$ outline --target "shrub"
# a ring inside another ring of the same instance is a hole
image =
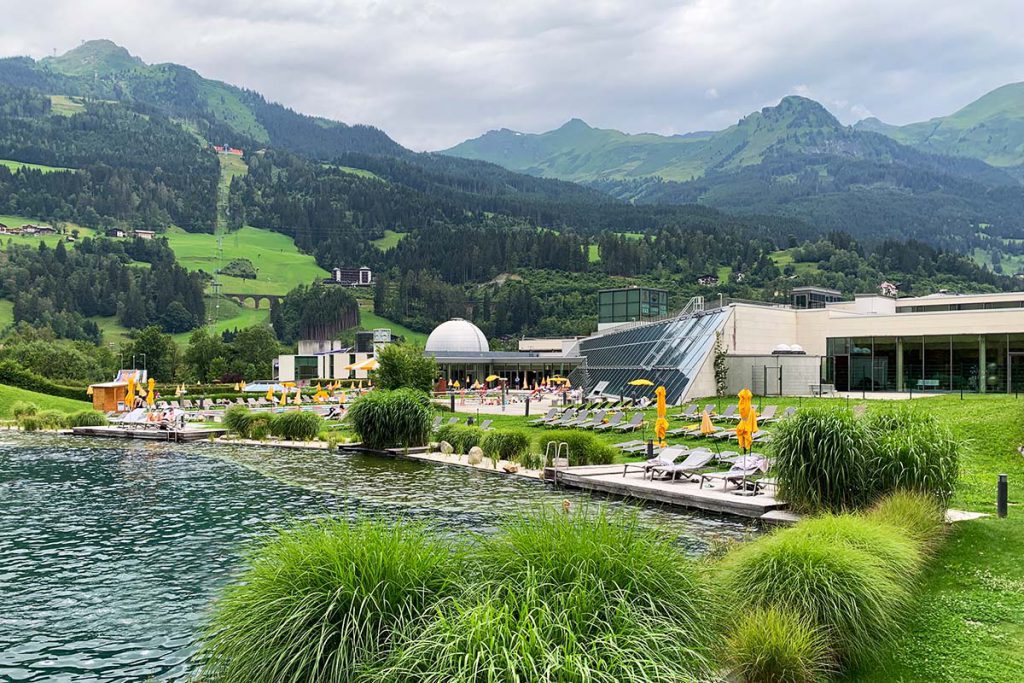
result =
[[[438,375],[437,361],[432,357],[424,355],[422,347],[409,346],[401,344],[388,344],[377,354],[378,368],[371,374],[378,388],[388,390],[407,388],[415,389],[427,393],[433,391],[433,384]]]
[[[897,490],[918,491],[932,495],[945,505],[952,498],[959,476],[959,452],[962,446],[947,427],[941,424],[934,416],[908,406],[901,405],[883,408],[869,415],[867,423],[874,440],[874,448],[868,463],[869,470],[875,480],[875,492],[882,493]]]
[[[223,423],[226,428],[236,433],[243,438],[249,438],[253,418],[253,414],[247,407],[235,405],[226,409],[223,416]]]
[[[271,434],[288,440],[301,441],[312,441],[318,436],[323,424],[323,418],[316,413],[303,411],[287,412],[277,415],[270,424]]]
[[[432,412],[428,395],[412,389],[402,389],[391,391],[377,389],[356,400],[349,411],[349,422],[365,447],[373,449],[382,449],[394,446],[411,447],[425,445],[430,433]]]
[[[82,401],[88,400],[85,387],[71,387],[59,385],[40,375],[25,369],[12,360],[0,361],[0,383],[40,393]]]
[[[272,413],[263,412],[261,413],[252,413],[248,428],[248,435],[242,438],[248,438],[261,441],[266,439],[271,433],[271,427],[274,421],[274,417]]]
[[[45,426],[41,419],[33,415],[28,415],[19,419],[18,423],[21,430],[28,432],[38,431],[45,428]]]
[[[33,403],[19,400],[11,404],[10,411],[13,418],[18,419],[23,417],[35,415],[38,411],[37,405]]]
[[[841,511],[858,507],[870,498],[873,487],[868,466],[871,449],[871,435],[863,421],[855,419],[849,410],[831,407],[805,408],[776,426],[770,448],[774,457],[779,497],[799,511]]]
[[[108,424],[108,420],[104,414],[98,411],[92,410],[83,410],[67,415],[65,421],[66,426],[70,428],[78,427],[97,426],[102,426]]]
[[[531,439],[528,433],[522,430],[495,430],[483,433],[480,445],[485,455],[495,460],[519,461],[523,456],[529,452],[531,444]]]
[[[547,443],[553,442],[557,445],[550,448],[553,454],[558,443],[564,442],[568,444],[569,460],[571,465],[591,465],[608,464],[614,461],[615,450],[602,442],[593,434],[581,431],[565,430],[556,430],[543,435],[539,442],[539,449],[541,453],[547,453]]]
[[[386,521],[349,522],[338,518],[298,523],[281,530],[250,555],[246,568],[217,601],[200,652],[204,679],[243,681],[354,680],[362,668],[384,657],[393,645],[451,589],[451,578],[459,575],[459,557],[447,542],[427,532],[422,526]]]
[[[944,519],[944,507],[934,497],[924,493],[907,491],[898,491],[887,495],[877,501],[867,513],[868,518],[898,528],[909,537],[917,542],[924,553],[932,553],[946,531]]]
[[[780,608],[793,611],[827,633],[833,651],[842,662],[857,663],[872,659],[880,643],[894,637],[898,629],[897,616],[909,593],[907,584],[886,570],[886,564],[874,554],[852,543],[840,542],[805,532],[803,524],[739,547],[723,561],[726,593],[738,599],[740,610]]]
[[[437,441],[446,441],[451,444],[455,453],[460,454],[466,454],[472,447],[480,445],[484,433],[479,427],[464,425],[444,425],[438,429],[437,436]]]
[[[805,519],[800,525],[799,532],[809,538],[819,539],[827,544],[843,545],[863,551],[875,557],[889,576],[896,577],[908,584],[912,583],[923,565],[924,557],[916,540],[911,538],[898,527],[859,515],[827,515]]]
[[[383,671],[377,673],[380,680],[425,681],[583,681],[608,682],[701,680],[709,673],[708,643],[714,616],[714,600],[695,564],[683,558],[664,533],[640,527],[634,514],[612,514],[582,509],[570,515],[551,510],[536,512],[503,524],[499,533],[482,538],[475,549],[471,575],[477,583],[440,607],[440,613],[415,639],[397,648]]]
[[[66,414],[62,411],[50,409],[40,411],[35,414],[35,418],[39,421],[42,429],[59,429],[64,427],[66,423]]]
[[[723,658],[730,668],[736,680],[742,683],[813,683],[825,680],[831,669],[830,657],[825,639],[820,631],[794,611],[776,609],[756,609],[741,616],[726,639]]]

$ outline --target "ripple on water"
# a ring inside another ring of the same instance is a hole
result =
[[[363,456],[340,456],[324,452],[202,444],[189,445],[76,440],[26,435],[0,442],[0,598],[0,680],[49,681],[184,679],[197,633],[212,597],[239,567],[239,553],[246,543],[272,526],[293,519],[327,514],[404,516],[423,519],[442,528],[487,531],[505,514],[566,498],[583,504],[587,494],[556,491],[541,483],[452,468]],[[672,529],[688,552],[701,553],[715,540],[743,537],[751,527],[718,518],[643,508],[642,516]]]

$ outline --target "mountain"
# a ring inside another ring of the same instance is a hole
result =
[[[854,125],[855,129],[880,133],[900,142],[931,153],[976,158],[996,167],[1012,167],[1024,164],[1024,82],[1001,86],[950,115],[901,126],[895,126],[884,123],[875,118],[866,119]]]
[[[0,85],[34,88],[44,93],[132,103],[151,108],[170,117],[188,120],[205,139],[247,149],[272,145],[309,156],[328,158],[344,152],[403,154],[408,152],[376,127],[353,125],[300,114],[279,104],[269,102],[257,93],[203,77],[193,70],[177,64],[148,65],[124,48],[108,40],[92,40],[62,55],[36,61],[26,57],[0,59]]]

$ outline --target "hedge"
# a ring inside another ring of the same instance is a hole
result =
[[[73,387],[58,385],[48,379],[21,367],[14,362],[9,360],[0,362],[0,383],[39,393],[80,401],[88,401],[89,398],[84,387]]]
[[[615,450],[602,442],[593,434],[586,432],[567,430],[558,430],[543,435],[539,441],[539,449],[540,453],[546,453],[549,443],[553,442],[557,445],[551,447],[551,454],[553,458],[558,443],[564,442],[568,445],[569,461],[571,466],[609,464],[614,461]]]

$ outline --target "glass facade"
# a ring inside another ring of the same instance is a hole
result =
[[[624,323],[628,322],[657,320],[668,315],[668,291],[646,288],[624,288],[598,291],[599,323]]]
[[[826,356],[822,365],[822,382],[834,384],[838,391],[928,391],[1003,392],[1024,390],[1024,334],[990,334],[986,335],[947,335],[884,337],[828,338],[826,346]]]
[[[666,387],[666,401],[676,403],[713,349],[716,332],[721,328],[729,314],[729,309],[717,309],[712,311],[682,318],[673,319],[589,338],[580,343],[580,355],[585,358],[585,364],[574,371],[570,378],[575,386],[584,385],[588,390],[599,383],[607,383],[603,390],[605,394],[638,398],[645,396],[653,398],[652,387],[645,386],[635,387],[628,384],[631,380],[642,378]]]

